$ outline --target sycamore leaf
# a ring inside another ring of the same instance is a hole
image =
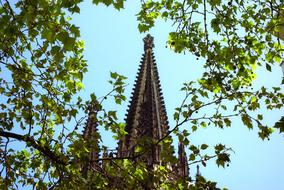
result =
[[[284,117],[282,117],[279,121],[275,123],[274,128],[280,129],[279,130],[279,132],[282,133],[284,132]]]

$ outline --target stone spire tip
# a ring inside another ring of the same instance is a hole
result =
[[[144,39],[143,38],[144,44],[144,51],[149,50],[147,49],[152,49],[154,46],[154,42],[153,44],[154,38],[149,34],[148,33]]]

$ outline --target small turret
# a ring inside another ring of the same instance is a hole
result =
[[[82,167],[83,175],[87,175],[88,170],[97,170],[95,169],[99,167],[99,164],[97,160],[99,159],[99,153],[100,149],[99,146],[99,142],[100,136],[97,129],[98,124],[97,121],[97,112],[96,108],[98,103],[97,101],[93,101],[89,104],[88,109],[88,116],[85,128],[83,132],[83,137],[86,142],[86,147],[89,151],[89,155],[84,158],[85,159],[85,163]]]
[[[201,174],[200,169],[198,164],[197,167],[197,171],[196,176],[201,176]]]
[[[189,170],[187,158],[183,142],[179,142],[178,151],[178,172],[179,176],[186,180],[189,178]]]

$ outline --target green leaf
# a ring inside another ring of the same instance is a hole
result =
[[[115,98],[115,103],[121,105],[122,101],[120,98]]]
[[[217,155],[216,163],[218,166],[222,165],[220,166],[225,167],[225,164],[228,162],[230,162],[229,154],[225,153],[222,153]]]
[[[195,154],[190,154],[189,159],[190,161],[194,161],[195,159]]]
[[[111,78],[116,79],[117,79],[119,75],[117,74],[119,73],[114,72],[110,72],[110,74]]]
[[[219,144],[215,146],[215,150],[216,154],[217,154],[224,150],[225,148],[225,146],[221,144]]]
[[[203,150],[207,149],[208,145],[206,144],[202,144],[201,147],[202,151]]]
[[[166,11],[162,13],[162,17],[165,18],[169,17],[168,16],[168,11],[167,13]]]
[[[179,119],[179,114],[180,113],[176,112],[174,114],[174,120],[178,121],[177,120]]]
[[[268,64],[266,64],[266,69],[271,72],[271,66]]]
[[[64,46],[64,50],[67,51],[68,51],[72,50],[75,45],[75,38],[69,36],[68,32],[64,31],[62,32],[60,32],[57,36],[58,40],[62,42]]]
[[[54,38],[54,34],[56,33],[52,32],[54,31],[47,28],[46,28],[42,31],[41,36],[42,38],[48,40],[46,41],[52,42]]]
[[[212,0],[210,1],[212,6],[217,6],[221,4],[221,0]]]
[[[206,122],[202,121],[200,124],[202,128],[206,128],[207,125]]]
[[[148,31],[150,28],[150,26],[145,24],[138,24],[138,29],[140,33],[142,33]]]
[[[199,5],[199,4],[196,3],[192,5],[192,9],[197,9]]]
[[[197,126],[195,124],[194,126],[193,124],[192,129],[193,132],[197,130]]]
[[[263,120],[263,115],[262,114],[258,114],[257,117],[258,120]]]
[[[251,119],[247,114],[242,114],[241,118],[242,118],[243,123],[250,129],[254,128],[253,127]]]
[[[225,118],[224,121],[227,127],[230,127],[231,125],[231,120],[229,118]]]
[[[124,0],[117,0],[115,4],[114,2],[114,7],[119,10],[123,8],[124,8]]]
[[[274,128],[275,128],[279,129],[280,133],[283,133],[284,131],[284,117],[282,117],[279,121],[275,123]]]

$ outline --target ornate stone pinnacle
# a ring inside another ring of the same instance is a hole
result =
[[[154,47],[154,43],[153,42],[154,38],[149,34],[147,34],[147,36],[143,39],[144,43],[144,51],[146,51],[148,49],[152,49]]]

